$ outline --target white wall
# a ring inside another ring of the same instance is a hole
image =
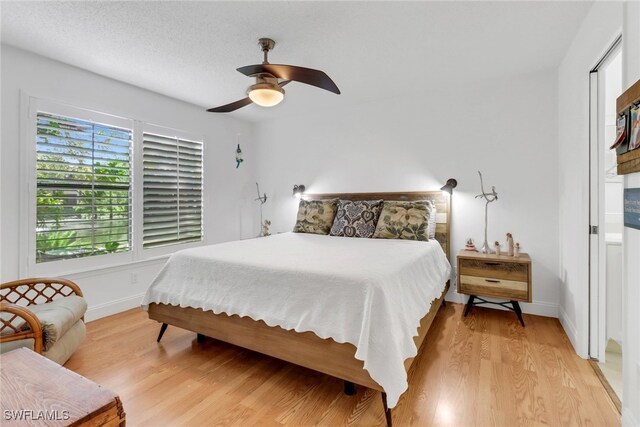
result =
[[[255,130],[258,143],[258,177],[267,192],[274,196],[265,207],[265,217],[273,220],[274,231],[288,231],[294,226],[297,204],[291,193],[294,184],[305,184],[309,192],[362,192],[428,190],[438,189],[450,177],[457,177],[459,184],[453,195],[452,234],[453,255],[463,247],[466,237],[474,237],[479,248],[483,239],[484,203],[473,198],[480,190],[477,170],[482,170],[486,185],[495,185],[500,199],[490,206],[489,240],[504,242],[506,233],[511,232],[533,259],[533,304],[522,307],[525,311],[557,317],[558,287],[558,216],[556,134],[556,86],[555,69],[515,78],[490,81],[463,87],[445,88],[440,92],[380,100],[330,111],[316,111],[260,123]],[[449,298],[461,300],[453,291]]]
[[[589,218],[589,72],[621,32],[622,22],[622,4],[611,2],[595,2],[581,26],[558,71],[558,145],[560,205],[560,268],[559,275],[561,279],[560,294],[560,320],[578,354],[582,357],[588,357],[589,273],[588,267],[589,251],[588,229]]]
[[[20,228],[24,222],[20,220],[19,195],[17,190],[20,177],[20,90],[30,95],[181,130],[205,136],[205,166],[206,192],[204,202],[204,223],[206,244],[235,239],[257,233],[257,222],[252,221],[257,208],[253,201],[254,189],[252,125],[228,116],[209,114],[201,108],[104,77],[5,45],[1,45],[2,112],[1,171],[1,201],[0,224],[1,240],[0,281],[6,281],[20,278],[19,261],[24,255],[25,246],[20,244]],[[164,259],[64,276],[78,282],[86,294],[90,308],[87,316],[89,320],[137,305],[143,293],[163,263]],[[246,160],[240,169],[235,169],[235,149],[239,132]]]
[[[623,309],[625,319],[623,333],[623,425],[628,427],[635,426],[640,426],[640,334],[637,329],[640,324],[640,273],[640,231],[625,227],[623,237],[624,258],[623,263],[623,272],[624,276],[623,291],[625,305]],[[626,2],[624,6],[623,37],[623,88],[627,88],[640,79],[640,2]],[[640,172],[624,176],[624,182],[625,188],[640,188]]]
[[[622,245],[621,241],[611,242],[607,241],[606,246],[605,264],[606,272],[606,340],[612,339],[622,346],[623,328],[624,323],[623,318],[623,279],[622,268],[623,258]]]

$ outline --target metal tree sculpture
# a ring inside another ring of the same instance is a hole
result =
[[[486,201],[485,208],[485,218],[484,241],[482,248],[481,246],[480,252],[490,254],[495,252],[490,248],[488,242],[487,234],[488,214],[488,207],[489,203],[493,202],[498,199],[498,195],[495,190],[494,186],[491,187],[491,192],[489,193],[485,192],[483,183],[483,179],[482,175],[479,170],[478,172],[480,179],[481,185],[481,189],[482,193],[474,197],[477,198],[483,197]]]
[[[265,192],[262,196],[260,193],[259,186],[257,182],[256,183],[257,193],[258,197],[254,200],[260,202],[260,232],[259,237],[263,236],[262,228],[263,229],[263,219],[262,206],[266,203],[267,199],[267,196]]]

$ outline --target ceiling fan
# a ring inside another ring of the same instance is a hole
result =
[[[258,42],[263,52],[263,64],[250,65],[238,68],[237,71],[245,75],[256,79],[256,83],[250,86],[247,92],[247,97],[229,104],[209,109],[208,112],[222,113],[231,112],[253,103],[265,107],[270,107],[279,104],[284,98],[285,92],[283,87],[292,81],[303,83],[327,90],[336,94],[340,94],[338,87],[327,74],[322,71],[303,67],[280,64],[269,64],[268,59],[268,52],[275,47],[275,41],[268,38],[260,38]]]

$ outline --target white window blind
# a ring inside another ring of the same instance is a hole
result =
[[[36,149],[37,198],[36,213],[36,263],[72,258],[129,251],[131,246],[131,154],[132,130],[38,111],[37,116]]]
[[[182,243],[202,241],[202,143],[183,139],[144,132],[143,137],[143,204],[144,208],[143,221],[143,248],[151,248]]]

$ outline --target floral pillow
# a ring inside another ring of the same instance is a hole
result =
[[[411,202],[395,201],[385,201],[377,225],[373,238],[415,240],[428,241],[428,224],[430,213],[431,212],[427,201],[415,201]]]
[[[329,234],[333,236],[367,238],[371,238],[375,231],[377,222],[382,208],[383,200],[360,201],[338,200],[336,216]]]
[[[436,206],[434,202],[432,201],[427,201],[429,208],[430,206],[430,211],[428,223],[428,238],[431,240],[435,239],[436,231]]]
[[[296,223],[292,232],[301,233],[321,234],[325,235],[329,233],[336,214],[336,208],[337,199],[330,200],[300,200]]]

